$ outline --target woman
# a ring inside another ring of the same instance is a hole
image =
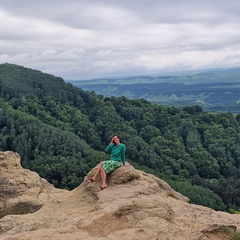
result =
[[[111,140],[111,141],[105,150],[106,153],[110,153],[111,155],[110,159],[108,161],[102,162],[98,165],[98,168],[94,176],[87,181],[87,184],[96,181],[99,174],[101,175],[102,184],[98,190],[99,191],[103,190],[103,189],[107,188],[106,180],[107,174],[108,174],[114,171],[122,165],[125,165],[125,158],[126,148],[125,144],[121,143],[121,139],[118,135],[114,135]]]

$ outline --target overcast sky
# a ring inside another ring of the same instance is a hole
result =
[[[120,0],[0,0],[0,63],[11,63],[35,69],[61,77],[65,79],[77,80],[147,74],[199,69],[220,68],[240,66],[240,1],[234,0]]]

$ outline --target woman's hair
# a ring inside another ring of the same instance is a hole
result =
[[[112,138],[116,136],[117,137],[119,138],[119,142],[121,143],[121,139],[119,135],[115,134],[114,134]],[[115,144],[117,143],[113,142],[115,146]]]

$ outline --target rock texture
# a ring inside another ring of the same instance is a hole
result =
[[[21,167],[19,155],[12,152],[0,152],[0,211],[1,215],[0,222],[0,240],[43,240],[47,239],[70,240],[106,240],[176,240],[230,240],[228,229],[235,232],[240,226],[240,216],[217,211],[201,206],[190,204],[188,198],[176,192],[164,181],[144,172],[136,170],[131,166],[119,168],[108,177],[108,187],[100,192],[96,191],[100,184],[100,180],[86,185],[84,181],[74,190],[68,191],[55,188],[37,174]],[[93,168],[89,173],[86,180],[92,176],[97,169]]]
[[[57,195],[63,192],[65,190],[60,190],[55,188],[49,183],[44,179],[40,178],[38,174],[29,170],[22,168],[20,164],[20,158],[17,153],[9,152],[0,152],[0,218],[1,218],[7,215],[16,214],[23,214],[30,213],[34,212],[38,210],[47,202],[51,199],[57,197]]]

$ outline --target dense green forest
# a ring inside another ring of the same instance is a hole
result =
[[[207,206],[217,210],[239,209],[240,202],[240,114],[226,113],[212,113],[204,111],[201,106],[187,106],[182,109],[175,107],[167,107],[153,104],[143,99],[131,100],[125,97],[104,97],[93,92],[85,92],[60,78],[34,70],[11,64],[0,64],[0,151],[10,150],[20,153],[23,167],[35,171],[59,188],[73,189],[78,186],[89,171],[99,162],[109,157],[103,152],[113,134],[119,134],[127,147],[127,161],[137,168],[157,176],[165,180],[175,189],[190,198],[191,202]]]

